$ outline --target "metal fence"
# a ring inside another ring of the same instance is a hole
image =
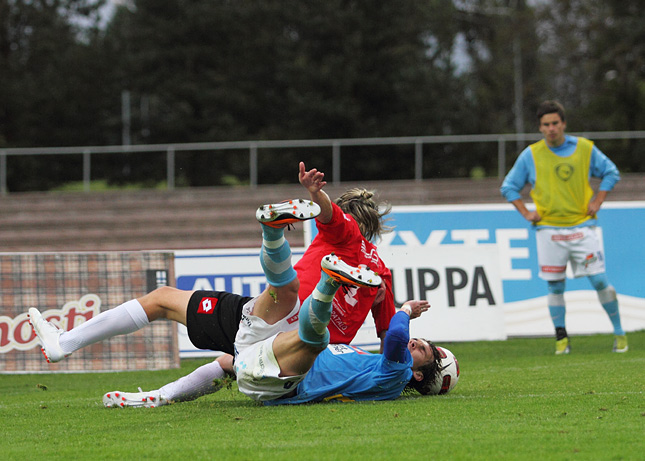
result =
[[[249,152],[249,185],[254,188],[258,183],[258,155],[260,149],[289,148],[314,148],[327,147],[331,149],[332,163],[332,182],[338,185],[341,181],[341,148],[352,146],[414,145],[414,180],[422,180],[423,164],[423,146],[427,144],[482,143],[497,143],[497,153],[498,175],[501,180],[506,172],[506,146],[509,142],[523,143],[540,139],[541,135],[537,133],[517,134],[465,135],[421,136],[374,138],[257,141],[213,142],[173,144],[99,146],[27,148],[0,149],[0,194],[7,195],[7,157],[26,155],[58,155],[63,154],[82,155],[83,186],[85,191],[90,191],[92,156],[103,154],[166,152],[166,166],[167,188],[171,190],[175,188],[175,157],[183,152],[198,151],[245,150]],[[595,140],[602,139],[645,139],[645,131],[616,131],[612,132],[581,132],[572,134],[587,137]]]

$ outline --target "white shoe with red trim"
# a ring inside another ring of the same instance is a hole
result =
[[[311,200],[298,199],[294,199],[274,204],[268,204],[260,206],[256,212],[256,217],[259,222],[272,227],[280,228],[296,222],[305,221],[317,217],[321,211],[320,206]]]
[[[104,395],[102,400],[105,407],[111,408],[116,407],[141,407],[152,408],[169,404],[171,402],[162,396],[159,390],[144,392],[139,388],[139,393],[130,393],[118,391],[109,392]]]
[[[37,309],[32,307],[28,310],[29,321],[42,346],[41,350],[48,362],[53,364],[72,354],[65,354],[59,343],[59,338],[63,331],[50,322],[45,320]]]

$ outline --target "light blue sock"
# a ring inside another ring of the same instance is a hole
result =
[[[566,310],[565,306],[553,306],[549,305],[548,307],[553,324],[555,328],[565,328],[566,322],[565,323]]]
[[[618,301],[616,295],[615,289],[611,286],[599,291],[598,292],[598,297],[612,324],[614,330],[614,334],[620,336],[624,335],[625,333],[621,325],[621,318],[620,318]]]
[[[547,301],[550,314],[553,324],[555,328],[565,328],[565,323],[566,310],[564,298],[565,285],[565,281],[550,281],[548,284],[548,290]]]
[[[618,302],[616,298],[616,300],[601,304],[607,313],[612,324],[614,330],[614,334],[620,336],[624,335],[625,333],[621,325],[621,320],[618,307]]]
[[[326,328],[330,321],[333,306],[332,301],[336,292],[341,285],[334,281],[324,272],[321,272],[321,278],[313,292],[304,302],[300,311],[299,318],[299,336],[302,341],[310,345],[323,348],[327,346],[329,342],[329,332]]]
[[[597,291],[598,298],[602,306],[608,315],[613,327],[615,335],[623,336],[625,333],[621,325],[618,302],[615,289],[610,285],[605,273],[597,274],[589,277],[589,280]]]
[[[297,275],[291,264],[291,255],[292,255],[288,241],[284,237],[284,228],[275,228],[262,224],[263,234],[263,241],[260,258],[262,268],[269,284],[276,287],[285,286],[295,279]]]

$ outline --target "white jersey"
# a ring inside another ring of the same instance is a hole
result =
[[[298,328],[298,316],[300,305],[299,300],[289,315],[274,324],[268,324],[262,319],[251,314],[257,298],[255,298],[243,306],[240,326],[235,341],[235,351],[236,355],[234,364],[239,390],[253,399],[261,401],[276,399],[290,392],[306,375],[280,377],[281,370],[273,352],[273,342],[280,333],[294,330]]]

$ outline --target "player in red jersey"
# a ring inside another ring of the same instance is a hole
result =
[[[374,241],[389,230],[384,223],[384,216],[389,212],[389,208],[380,212],[371,192],[364,189],[349,189],[333,203],[323,189],[326,184],[323,173],[315,169],[307,171],[304,162],[299,163],[299,181],[308,190],[311,200],[320,206],[321,212],[316,218],[318,233],[299,262],[294,266],[300,281],[300,298],[302,302],[314,288],[319,279],[318,263],[324,255],[333,252],[349,264],[355,266],[363,264],[376,272],[384,280],[380,288],[362,289],[350,288],[345,292],[341,290],[337,292],[333,302],[333,313],[328,327],[331,336],[330,344],[350,344],[371,310],[378,336],[381,340],[381,353],[385,336],[391,319],[395,312],[391,273],[379,256]]]

